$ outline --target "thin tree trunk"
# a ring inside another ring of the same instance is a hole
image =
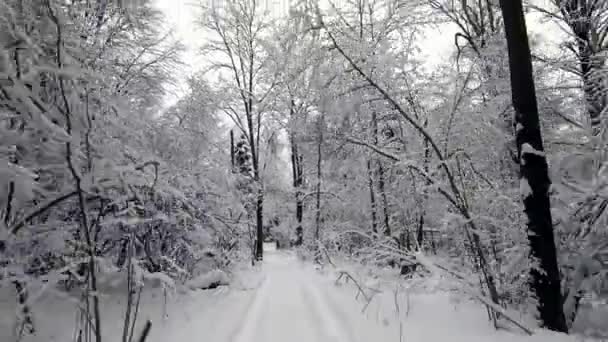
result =
[[[373,179],[373,171],[371,165],[371,160],[368,160],[367,163],[368,178],[368,182],[370,194],[371,214],[372,227],[372,231],[375,235],[378,232],[377,227],[377,206],[375,196],[374,186]]]
[[[263,242],[264,238],[263,221],[263,201],[264,197],[263,190],[263,184],[261,184],[259,165],[259,148],[260,128],[261,124],[258,114],[257,130],[253,121],[254,109],[253,97],[254,91],[254,71],[255,67],[254,62],[255,58],[255,54],[253,37],[250,35],[248,43],[248,58],[247,87],[247,91],[246,112],[250,143],[254,170],[254,177],[257,187],[256,224],[256,260],[263,260]],[[248,18],[249,34],[253,34],[253,17]],[[258,133],[256,138],[254,131]],[[245,77],[245,72],[242,76]],[[255,2],[252,4],[255,6]]]
[[[422,248],[424,240],[424,231],[425,215],[425,211],[423,207],[422,211],[419,216],[416,241],[417,239],[417,244],[419,247],[421,251],[423,249]]]
[[[513,107],[515,111],[517,149],[520,161],[521,185],[525,212],[528,218],[528,237],[532,257],[538,261],[539,265],[530,269],[531,285],[538,299],[538,309],[542,325],[551,330],[564,332],[568,330],[563,310],[560,280],[550,207],[548,167],[544,152],[540,128],[530,52],[525,20],[521,0],[500,0],[508,46]]]
[[[256,248],[256,259],[261,260],[263,259],[263,241],[264,237],[263,226],[263,190],[259,188],[257,197],[256,216],[256,233],[257,231],[256,240],[257,241]]]
[[[258,150],[259,146],[256,146],[254,136],[254,130],[253,115],[252,111],[253,105],[251,97],[248,102],[246,114],[248,126],[249,139],[252,157],[252,161],[254,172],[254,180],[257,186],[256,207],[256,254],[255,256],[257,260],[263,260],[263,241],[264,237],[263,226],[263,190],[260,183],[259,161],[258,156]]]
[[[296,216],[296,238],[295,245],[298,246],[303,244],[303,228],[302,224],[303,218],[303,195],[301,187],[303,186],[302,157],[298,150],[298,147],[295,141],[295,137],[292,133],[291,138],[291,154],[292,168],[293,184],[295,192]]]
[[[422,249],[424,241],[424,228],[426,211],[426,207],[427,197],[426,190],[424,190],[421,197],[420,206],[421,208],[418,227],[417,232],[417,240],[418,246]],[[424,172],[428,174],[429,170],[429,166],[431,154],[430,148],[428,139],[424,139],[424,153],[423,166]],[[426,129],[428,125],[428,119],[425,119],[423,126]],[[426,185],[430,186],[431,184],[429,180],[426,180]]]
[[[317,176],[316,199],[316,213],[315,222],[316,226],[315,233],[315,240],[319,240],[320,236],[321,212],[321,197],[322,175],[322,153],[323,133],[323,129],[322,120],[320,120],[318,127],[319,131],[318,133],[317,156]]]
[[[235,172],[235,155],[234,136],[234,131],[232,130],[230,130],[230,146],[231,164],[231,171],[234,172]]]
[[[253,100],[251,95],[249,95],[246,107],[246,113],[249,137],[254,173],[254,179],[257,186],[256,207],[256,260],[263,260],[263,241],[264,237],[263,224],[263,192],[262,185],[260,181],[259,160],[259,145],[256,144],[256,140],[254,136],[254,131],[255,129],[253,121]],[[249,84],[249,94],[251,94],[253,89],[252,79],[250,77]],[[259,121],[257,124],[260,125]]]
[[[388,200],[387,195],[385,189],[385,174],[383,166],[379,160],[378,163],[378,167],[379,177],[378,181],[379,189],[383,204],[383,209],[384,227],[385,225],[384,233],[387,237],[391,235],[390,221],[389,220],[390,218],[388,206]]]
[[[378,175],[378,188],[382,201],[383,211],[384,234],[390,237],[391,231],[389,221],[388,205],[388,201],[385,189],[385,175],[384,168],[381,161],[377,159]],[[372,109],[372,119],[373,137],[374,145],[378,146],[379,140],[379,135],[377,115],[376,111]]]
[[[303,219],[303,212],[304,208],[303,203],[303,193],[302,189],[303,183],[303,157],[298,148],[295,131],[293,129],[290,134],[291,154],[292,168],[293,184],[295,192],[296,216],[296,238],[295,245],[298,246],[303,244],[303,227],[302,223]],[[295,103],[292,97],[290,104],[290,116],[292,119],[296,119],[295,107]]]

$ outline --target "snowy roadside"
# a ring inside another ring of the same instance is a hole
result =
[[[366,323],[352,325],[355,334],[366,336],[365,340],[400,341],[416,341],[443,342],[447,340],[457,342],[487,341],[508,342],[520,341],[525,342],[557,342],[592,341],[593,339],[575,335],[557,334],[546,330],[534,329],[534,335],[530,336],[515,327],[509,327],[509,330],[496,330],[489,319],[485,307],[457,288],[452,281],[443,277],[418,278],[406,280],[401,279],[395,269],[382,269],[366,267],[359,264],[333,260],[337,267],[327,266],[322,268],[316,267],[316,273],[321,275],[324,280],[323,288],[328,305],[341,310],[340,316],[353,320],[351,312],[358,312]],[[533,327],[530,317],[517,317],[528,326]],[[350,277],[356,280],[357,284]]]
[[[531,337],[518,330],[495,330],[483,306],[457,291],[447,291],[454,285],[441,277],[420,278],[416,280],[400,280],[394,269],[382,269],[345,262],[336,262],[340,268],[327,267],[320,268],[307,261],[298,260],[293,252],[278,251],[265,255],[264,263],[253,268],[245,266],[235,269],[230,276],[230,285],[202,291],[191,291],[187,285],[167,293],[166,302],[162,289],[150,288],[143,292],[138,326],[148,319],[154,323],[148,342],[174,341],[247,342],[302,341],[315,342],[406,342],[443,342],[447,340],[455,342],[579,342],[582,338],[538,330]],[[73,342],[73,328],[75,324],[75,302],[48,293],[32,305],[38,331],[36,336],[24,338],[23,342]],[[103,333],[106,341],[120,341],[124,314],[124,293],[108,291],[103,297]],[[6,289],[1,289],[0,304],[0,341],[11,341],[11,319],[15,311],[14,299],[8,300]],[[211,280],[211,275],[197,280]]]
[[[142,291],[140,307],[135,331],[141,331],[146,320],[152,320],[152,329],[147,342],[188,341],[195,339],[210,341],[227,341],[227,336],[220,335],[229,333],[233,328],[235,320],[241,319],[253,297],[254,291],[261,281],[262,274],[244,266],[230,275],[230,285],[207,290],[191,290],[187,285],[178,285],[173,289],[164,290],[158,287],[148,286]],[[60,291],[47,291],[31,304],[36,330],[36,335],[22,337],[21,342],[66,342],[75,341],[74,334],[78,301],[72,296]],[[105,341],[121,341],[125,310],[126,290],[107,289],[102,292],[102,330]],[[0,288],[0,341],[9,342],[14,340],[12,333],[17,308],[13,288]]]

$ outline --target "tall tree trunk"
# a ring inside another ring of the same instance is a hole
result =
[[[256,257],[259,261],[263,259],[263,241],[264,237],[263,224],[263,195],[264,197],[263,189],[260,188],[258,191],[256,211],[256,226],[257,232]]]
[[[391,231],[389,222],[389,218],[388,201],[385,188],[385,173],[383,165],[381,161],[377,159],[378,175],[378,188],[382,201],[383,209],[383,213],[384,233],[387,237],[391,235]],[[378,146],[379,140],[379,134],[377,114],[375,110],[372,110],[372,119],[373,137],[374,145]]]
[[[303,158],[301,154],[299,153],[297,144],[295,140],[295,134],[291,134],[290,138],[291,144],[291,154],[292,168],[293,184],[295,192],[296,216],[296,238],[295,245],[298,246],[303,244],[303,228],[302,224],[303,218],[303,195],[302,191],[303,179],[303,171],[302,166]]]
[[[422,248],[424,240],[424,233],[425,213],[425,209],[423,208],[419,216],[416,239],[418,247],[422,250]]]
[[[547,162],[544,153],[539,121],[530,51],[525,20],[521,0],[500,0],[508,46],[513,107],[515,111],[516,137],[521,176],[520,180],[525,211],[528,218],[527,229],[532,257],[539,261],[539,266],[531,268],[531,286],[538,298],[538,309],[543,326],[553,331],[568,332],[563,309],[556,249],[554,238],[548,190],[550,185]]]
[[[419,216],[418,226],[417,233],[417,244],[421,250],[424,242],[424,228],[426,211],[427,195],[427,190],[425,189],[421,195],[420,206],[421,210]],[[429,167],[431,155],[431,152],[429,144],[429,140],[425,138],[424,141],[424,150],[423,169],[425,173],[429,174]],[[428,127],[428,118],[425,118],[423,125],[425,129]],[[430,180],[426,180],[425,182],[427,186],[431,186]]]
[[[263,185],[261,181],[259,165],[259,144],[261,121],[260,115],[258,113],[256,125],[254,125],[254,85],[255,53],[253,33],[253,27],[254,17],[247,18],[249,38],[247,42],[248,71],[241,73],[244,79],[242,84],[246,84],[247,91],[245,105],[245,109],[247,120],[248,129],[254,172],[254,179],[257,187],[256,206],[256,260],[263,260],[263,242],[264,238],[263,219],[263,204],[264,194]],[[254,10],[255,14],[255,2],[253,2]]]
[[[321,118],[318,125],[318,130],[317,159],[317,175],[316,198],[316,213],[315,222],[316,226],[315,231],[315,240],[319,240],[320,236],[321,214],[321,197],[322,175],[322,154],[323,132],[323,119]]]
[[[231,171],[234,172],[235,172],[235,152],[234,147],[235,149],[234,142],[234,132],[231,128],[230,133],[230,145],[231,163]]]
[[[295,192],[296,216],[296,238],[295,245],[298,246],[303,244],[303,224],[302,226],[304,205],[303,204],[303,193],[302,189],[303,183],[303,157],[299,150],[297,142],[295,129],[292,129],[289,135],[291,147],[291,154],[292,168],[293,184]],[[292,96],[290,103],[290,117],[292,120],[296,119],[295,102]]]
[[[381,162],[378,159],[378,171],[379,175],[378,184],[383,206],[384,231],[385,236],[391,236],[391,231],[389,217],[388,200],[387,195],[385,189],[385,175],[384,168]]]
[[[255,180],[257,194],[256,195],[256,253],[255,257],[258,261],[263,259],[263,241],[264,237],[263,226],[263,192],[262,185],[260,181],[259,163],[258,156],[258,148],[260,147],[255,144],[256,140],[254,138],[253,129],[254,131],[253,124],[252,114],[250,110],[247,115],[247,119],[249,127],[249,137],[252,157],[254,176],[254,182]]]
[[[263,241],[264,237],[263,224],[263,188],[261,182],[259,167],[259,139],[255,139],[254,131],[258,132],[257,138],[259,138],[259,130],[256,129],[254,125],[253,114],[253,99],[251,94],[253,93],[253,74],[250,72],[248,85],[249,91],[248,99],[245,106],[246,110],[246,117],[247,121],[250,146],[251,150],[254,173],[254,178],[257,190],[256,201],[256,260],[263,260]],[[250,64],[253,68],[253,60],[251,60]],[[257,122],[258,129],[261,123]],[[253,59],[253,55],[249,58]]]
[[[375,235],[378,231],[377,226],[377,206],[375,196],[373,177],[373,172],[371,162],[371,160],[368,160],[367,163],[368,178],[368,182],[370,194],[371,214],[372,227],[372,231]]]

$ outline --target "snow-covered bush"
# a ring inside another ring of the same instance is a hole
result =
[[[137,8],[124,9],[119,1],[97,6],[97,2],[31,1],[9,1],[0,2],[0,273],[1,285],[13,287],[20,302],[19,325],[35,330],[35,321],[28,307],[28,282],[43,280],[52,288],[80,292],[92,318],[83,317],[81,329],[94,332],[99,342],[103,327],[98,296],[88,294],[110,288],[111,283],[129,289],[128,314],[136,304],[135,295],[144,285],[170,287],[177,281],[186,281],[203,262],[214,268],[228,268],[242,240],[239,221],[233,218],[242,208],[234,198],[216,194],[232,191],[230,167],[212,146],[220,136],[211,108],[205,106],[206,89],[199,79],[189,81],[189,94],[160,117],[156,114],[163,105],[164,85],[174,79],[171,71],[179,65],[180,46],[171,35],[161,32],[163,18],[150,1],[142,1]],[[202,255],[201,250],[218,250],[210,257]]]

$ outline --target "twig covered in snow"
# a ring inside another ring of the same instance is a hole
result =
[[[361,294],[364,298],[367,303],[371,302],[371,297],[367,294],[359,283],[349,272],[343,270],[339,272],[339,275],[335,282],[336,282],[336,284],[344,277],[353,281],[353,283],[357,286],[358,290],[358,294]]]
[[[145,324],[141,334],[137,342],[145,342],[149,334],[151,329],[152,323],[150,320],[147,320]]]
[[[512,323],[523,331],[529,335],[533,335],[533,330],[527,327],[512,316],[503,308],[495,303],[490,299],[478,292],[473,285],[468,283],[467,278],[461,274],[437,263],[432,261],[421,252],[417,252],[416,255],[416,259],[425,267],[430,271],[436,273],[441,271],[463,282],[467,285],[464,289],[471,295]]]

